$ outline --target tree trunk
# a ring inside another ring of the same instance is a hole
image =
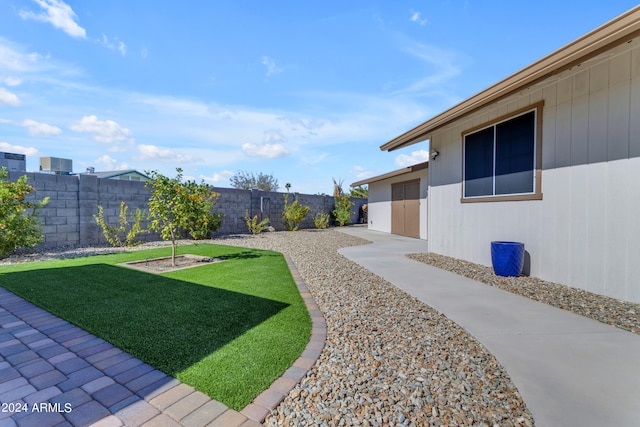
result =
[[[176,242],[175,233],[173,232],[171,233],[172,241],[172,267],[175,267],[176,265]]]

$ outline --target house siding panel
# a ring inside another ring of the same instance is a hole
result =
[[[606,122],[608,111],[609,98],[606,90],[600,90],[589,95],[589,103],[588,141],[588,163],[604,162],[607,158],[607,147],[608,143],[607,132],[607,126],[601,125]]]
[[[498,239],[522,241],[530,257],[530,274],[543,279],[630,301],[640,302],[640,222],[636,217],[640,209],[640,71],[640,39],[636,39],[536,85],[449,126],[434,132],[430,139],[432,145],[441,154],[429,167],[429,251],[491,265],[489,242]],[[505,202],[461,203],[462,159],[461,133],[488,118],[494,118],[539,100],[539,96],[544,100],[542,138],[542,200]]]
[[[605,292],[604,286],[606,263],[606,257],[603,256],[602,249],[606,244],[606,229],[603,225],[602,227],[589,227],[585,237],[586,257],[586,281],[584,287],[601,294]],[[607,184],[606,176],[607,170],[607,164],[602,162],[591,165],[587,168],[588,172],[585,179],[587,194],[588,205],[587,220],[590,224],[605,224],[607,220],[607,215],[608,207],[604,199],[606,194]]]
[[[611,88],[609,94],[609,106],[608,129],[609,140],[608,141],[608,160],[628,158],[629,152],[629,145],[630,97],[631,89],[630,82],[623,82]]]

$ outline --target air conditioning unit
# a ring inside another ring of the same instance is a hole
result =
[[[26,156],[23,154],[8,153],[4,152],[0,152],[0,170],[2,167],[6,167],[8,171],[26,171]]]
[[[40,157],[40,170],[44,172],[48,172],[58,174],[70,174],[72,171],[72,159],[67,159],[52,157]]]

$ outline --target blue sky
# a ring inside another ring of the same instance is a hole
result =
[[[389,153],[380,151],[378,146],[551,52],[636,5],[636,1],[552,1],[520,2],[491,0],[441,1],[218,1],[205,2],[145,1],[0,0],[0,150],[27,154],[27,170],[37,171],[41,155],[73,159],[74,172],[84,172],[90,165],[101,171],[123,169],[156,170],[173,177],[177,166],[183,168],[185,177],[229,188],[229,177],[239,171],[273,174],[282,188],[291,182],[293,191],[312,194],[332,192],[332,177],[346,184],[426,160],[427,144],[419,144]]]

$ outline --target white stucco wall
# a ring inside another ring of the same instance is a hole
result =
[[[372,230],[391,233],[391,185],[396,183],[418,179],[420,179],[420,239],[427,239],[427,213],[428,205],[427,201],[428,189],[428,169],[424,169],[419,171],[409,173],[380,181],[369,183],[368,214],[368,228]]]
[[[430,181],[428,226],[430,251],[490,266],[490,241],[495,240],[523,241],[530,258],[530,274],[543,279],[630,301],[640,302],[640,40],[636,39],[506,99],[431,135],[431,146],[441,154],[429,167]],[[461,203],[462,157],[462,132],[467,129],[544,100],[542,146],[542,200],[502,202]]]

